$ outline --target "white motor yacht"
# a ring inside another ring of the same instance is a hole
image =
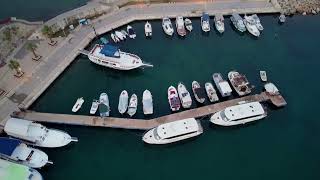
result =
[[[145,36],[147,37],[151,37],[152,35],[152,28],[151,24],[147,21],[145,24]]]
[[[260,36],[260,32],[255,24],[255,23],[254,19],[250,16],[246,16],[245,14],[244,19],[244,23],[246,27],[246,28],[250,33],[256,37],[259,37]]]
[[[232,17],[231,15],[230,19],[234,26],[238,31],[242,32],[246,31],[246,27],[242,18],[239,14],[235,13],[232,13]]]
[[[128,109],[127,113],[128,113],[131,118],[136,112],[137,111],[138,99],[136,94],[133,94],[130,98]]]
[[[168,18],[166,17],[162,19],[162,27],[164,31],[167,35],[172,36],[174,32],[174,30],[172,26],[171,20]]]
[[[171,111],[178,111],[180,108],[180,101],[178,93],[175,87],[171,86],[168,89],[168,100],[170,107]]]
[[[67,133],[63,131],[54,129],[49,129],[42,125],[38,123],[22,119],[14,118],[10,118],[6,123],[4,129],[5,132],[10,136],[21,139],[27,141],[31,144],[36,146],[52,148],[57,147],[61,147],[66,145],[73,141],[78,141],[77,138],[73,138]]]
[[[205,82],[205,87],[207,95],[210,101],[210,102],[214,102],[219,101],[219,99],[217,93],[212,84],[213,83],[208,82],[206,84]]]
[[[110,108],[109,101],[107,93],[101,93],[99,98],[99,102],[100,102],[98,109],[99,107],[99,112],[101,117],[108,117],[110,114]]]
[[[192,101],[190,93],[189,93],[184,84],[180,82],[178,85],[178,91],[179,97],[181,101],[182,107],[185,108],[190,108],[192,104]]]
[[[120,114],[124,114],[126,112],[128,105],[128,98],[129,100],[128,92],[125,90],[123,90],[120,95],[119,98],[118,110]]]
[[[259,72],[260,74],[261,81],[266,82],[267,80],[267,76],[266,71],[261,71]]]
[[[274,84],[270,82],[271,83],[266,83],[264,86],[265,89],[268,94],[273,95],[280,95],[280,93],[278,89]]]
[[[183,140],[197,136],[203,133],[203,130],[201,125],[199,121],[198,121],[193,118],[191,118],[187,119],[179,120],[163,124],[160,125],[150,130],[145,133],[142,139],[145,143],[152,144],[166,144],[175,142]]]
[[[95,114],[96,113],[99,106],[99,101],[97,100],[93,100],[90,111],[90,114]]]
[[[111,33],[111,35],[110,35],[113,41],[116,43],[120,41],[118,37],[115,36],[115,34]]]
[[[210,30],[210,18],[209,14],[204,12],[201,17],[201,26],[203,31],[205,32],[209,32]]]
[[[151,92],[149,90],[145,90],[143,93],[142,103],[143,105],[143,111],[145,115],[148,115],[153,114],[153,100]]]
[[[192,21],[188,18],[185,18],[184,23],[186,28],[190,33],[193,29]]]
[[[127,28],[127,32],[129,36],[131,39],[135,39],[136,37],[136,33],[132,27],[133,26],[128,25]]]
[[[119,31],[115,31],[115,35],[122,41],[125,40],[125,36]]]
[[[210,121],[215,124],[223,126],[230,126],[243,124],[254,121],[264,118],[267,114],[262,106],[259,102],[249,102],[251,103],[246,103],[229,107],[216,113],[211,117]]]
[[[256,15],[258,14],[254,14],[250,16],[254,19],[256,27],[257,27],[259,31],[263,31],[264,29],[258,16]]]
[[[228,82],[223,79],[221,74],[219,73],[214,73],[212,76],[213,80],[215,83],[215,84],[219,91],[222,97],[226,97],[231,95],[232,90]]]
[[[81,98],[78,98],[72,109],[72,112],[77,112],[81,107],[84,102],[84,101],[83,97],[79,97]]]
[[[186,31],[183,17],[181,16],[177,16],[176,19],[176,27],[178,35],[183,36],[187,35],[186,34]]]
[[[224,22],[224,18],[222,14],[216,14],[214,18],[215,26],[218,32],[223,33],[225,30]]]
[[[121,33],[125,36],[123,37],[127,38],[128,34],[125,30],[121,30]]]

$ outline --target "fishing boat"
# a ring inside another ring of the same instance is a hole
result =
[[[230,71],[228,74],[228,78],[231,84],[239,96],[243,96],[251,93],[251,89],[250,84],[245,75],[238,73],[240,72],[234,71]]]
[[[266,82],[267,80],[267,76],[266,71],[260,71],[260,77],[263,82]]]
[[[170,107],[171,111],[178,111],[180,108],[180,101],[178,93],[175,87],[171,86],[168,89],[168,100]]]
[[[54,129],[49,129],[42,125],[38,123],[22,119],[14,118],[10,118],[6,123],[4,129],[5,132],[10,136],[24,140],[29,144],[41,147],[49,147],[47,148],[61,147],[66,145],[73,141],[78,141],[77,138],[73,138],[67,133],[63,131]]]
[[[14,163],[6,160],[0,159],[0,179],[3,180],[43,180],[43,179],[40,173],[36,170],[21,164]]]
[[[136,94],[133,94],[130,98],[128,109],[127,113],[128,113],[131,118],[136,112],[137,110],[138,101],[137,96]]]
[[[251,15],[251,16],[255,22],[255,24],[259,31],[263,31],[263,29],[264,29],[258,16],[256,15],[258,14],[255,14]]]
[[[266,83],[264,86],[265,89],[267,93],[274,96],[275,95],[280,95],[278,88],[272,83],[270,82],[271,83]]]
[[[97,100],[93,100],[90,110],[90,114],[95,114],[99,106],[99,101]]]
[[[197,81],[193,81],[192,84],[192,88],[195,98],[198,101],[196,102],[203,103],[204,103],[205,99],[205,92],[203,88],[202,89],[200,85]]]
[[[40,168],[46,165],[47,164],[52,164],[52,162],[48,160],[48,158],[47,154],[40,150],[28,146],[21,141],[17,139],[8,138],[4,137],[0,137],[0,157],[4,159],[16,162],[20,164],[26,165],[26,166],[34,168]]]
[[[123,90],[120,95],[119,98],[118,110],[120,114],[124,114],[126,112],[128,105],[128,98],[129,100],[128,92],[125,90]]]
[[[126,38],[128,35],[128,34],[125,30],[121,30],[121,32]]]
[[[223,33],[225,30],[224,22],[224,18],[222,14],[216,14],[214,18],[215,26],[215,27],[219,33]]]
[[[99,107],[100,116],[103,117],[108,117],[110,112],[110,110],[109,101],[107,93],[101,93],[99,99],[99,105],[98,109]]]
[[[127,28],[127,32],[129,36],[131,39],[135,39],[136,37],[136,33],[132,27],[133,26],[128,25]]]
[[[147,21],[145,24],[145,36],[147,37],[151,37],[152,35],[152,28],[151,24]]]
[[[223,79],[221,74],[219,73],[214,73],[212,77],[213,77],[213,82],[214,80],[215,84],[219,91],[222,97],[226,97],[231,95],[232,90],[228,82]]]
[[[121,40],[116,36],[114,35],[116,34],[111,33],[111,35],[110,35],[112,39],[115,43],[119,42]]]
[[[210,30],[210,18],[208,13],[203,12],[202,16],[201,17],[201,26],[203,31],[205,32],[209,32]]]
[[[267,114],[262,106],[259,102],[248,102],[250,103],[246,103],[228,107],[216,113],[210,118],[210,122],[211,122],[218,125],[225,126],[230,126],[243,124],[254,121],[259,120],[267,116]]]
[[[183,83],[180,82],[178,85],[178,92],[181,103],[183,108],[190,108],[192,104],[192,100],[190,94]]]
[[[246,27],[243,20],[240,15],[236,13],[232,13],[232,17],[231,15],[230,19],[234,26],[238,31],[242,32],[246,31]]]
[[[219,99],[217,93],[212,84],[213,83],[208,82],[206,83],[205,84],[205,89],[208,97],[210,101],[211,102],[215,102],[219,101]]]
[[[284,23],[286,20],[286,16],[283,14],[282,13],[279,17],[279,21],[280,23]]]
[[[184,23],[186,28],[190,33],[193,29],[192,22],[189,18],[185,18]]]
[[[92,50],[88,53],[88,57],[90,61],[96,64],[110,68],[120,70],[130,70],[135,69],[141,67],[153,67],[153,65],[145,63],[143,63],[140,57],[134,54],[129,53],[121,51],[118,47],[110,45],[111,44],[102,45],[96,44]]]
[[[162,19],[162,27],[164,31],[167,35],[172,36],[174,32],[174,30],[172,26],[171,20],[168,18],[166,17]]]
[[[148,115],[153,114],[153,100],[151,92],[149,90],[145,90],[143,93],[142,103],[143,105],[143,111],[145,115]]]
[[[101,36],[100,40],[102,43],[103,44],[108,44],[109,42],[106,38],[102,37]]]
[[[115,31],[115,35],[122,41],[126,38],[125,37],[120,31]]]
[[[184,20],[182,16],[177,16],[176,19],[176,26],[178,35],[183,36],[187,35],[186,34],[186,31],[184,23]]]
[[[72,112],[77,112],[81,107],[84,102],[84,101],[83,97],[79,97],[81,98],[78,98],[72,109]]]
[[[256,37],[259,37],[260,36],[260,32],[257,27],[255,21],[251,16],[246,16],[245,14],[244,19],[245,17],[244,22],[244,23],[246,27],[246,28],[250,33]]]
[[[190,138],[195,137],[203,133],[203,129],[200,122],[196,120],[193,118],[189,118],[187,119],[179,120],[167,123],[162,124],[148,131],[144,134],[142,139],[145,143],[152,144],[167,144],[183,140]]]

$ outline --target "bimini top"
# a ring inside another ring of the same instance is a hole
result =
[[[16,139],[12,139],[3,137],[0,137],[0,153],[8,156],[11,156],[14,151],[18,145],[19,146],[21,143],[21,141]]]
[[[196,132],[199,130],[199,126],[197,122],[194,118],[187,118],[189,119],[180,120],[168,123],[163,124],[158,126],[156,129],[158,136],[160,136],[161,139],[171,138],[177,136],[185,134],[190,134],[188,133]]]
[[[42,176],[39,173],[39,172],[26,166],[19,164],[14,163],[4,160],[0,159],[0,179],[3,180],[42,180]]]
[[[106,44],[108,45],[104,45],[102,49],[101,48],[100,53],[106,56],[111,57],[120,57],[119,50],[119,48],[115,46],[110,45]]]
[[[203,16],[203,21],[209,21],[210,18],[208,14],[207,13],[203,13],[202,18]]]
[[[236,120],[245,118],[252,117],[264,114],[265,112],[262,106],[259,102],[251,102],[245,104],[237,105],[229,107],[224,110],[224,114],[228,120]]]

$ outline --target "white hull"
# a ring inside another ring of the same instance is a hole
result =
[[[210,22],[209,17],[206,21],[204,17],[205,15],[204,13],[201,17],[201,25],[202,31],[207,32],[211,31],[210,30]]]
[[[84,102],[84,101],[83,97],[79,98],[78,98],[72,109],[72,112],[77,112],[81,107]]]
[[[213,80],[220,93],[222,97],[227,97],[231,95],[232,90],[228,82],[222,79],[222,75],[220,73],[217,73],[213,74]]]
[[[122,41],[125,40],[125,36],[119,31],[115,31],[115,35]]]
[[[90,110],[90,114],[95,114],[97,111],[99,105],[99,101],[95,100],[92,102],[92,104]]]
[[[217,95],[216,91],[211,83],[207,82],[206,84],[205,82],[205,87],[207,95],[210,101],[210,102],[214,102],[219,101],[219,99]]]
[[[169,18],[163,18],[162,23],[162,27],[164,31],[167,35],[172,36],[174,32],[171,21]]]
[[[190,19],[186,18],[185,21],[185,25],[187,30],[190,32],[193,30],[192,21]]]
[[[253,118],[249,118],[241,120],[236,121],[226,122],[222,120],[214,120],[210,119],[210,123],[211,122],[217,125],[224,126],[232,126],[246,124],[246,123],[256,121],[264,118],[265,117],[267,116],[265,115],[260,115],[262,116],[258,116]]]
[[[120,114],[124,114],[126,111],[128,106],[128,102],[129,98],[128,93],[125,89],[124,91],[122,91],[119,97],[119,99],[118,110]]]
[[[260,32],[256,26],[254,21],[251,17],[245,16],[244,23],[246,27],[246,28],[253,36],[258,37],[260,36]]]
[[[152,35],[152,27],[150,23],[148,22],[146,22],[145,27],[145,36],[147,37],[151,37]]]
[[[127,27],[127,32],[129,36],[131,39],[135,39],[136,38],[136,34],[133,29],[129,24]]]
[[[145,90],[143,93],[142,104],[143,102],[143,111],[145,115],[148,115],[153,114],[153,100],[151,92],[149,90]]]
[[[251,93],[251,88],[249,83],[245,76],[235,71],[230,71],[228,74],[228,78],[233,88],[237,93],[239,96],[243,96]]]
[[[190,94],[186,88],[182,83],[179,83],[178,86],[178,91],[179,97],[181,101],[182,107],[185,108],[190,108],[192,104],[192,100]]]
[[[168,100],[170,107],[171,111],[178,111],[180,108],[180,101],[178,93],[175,87],[171,86],[168,89],[167,96],[168,94]]]
[[[266,82],[267,80],[267,76],[266,71],[260,71],[260,75],[261,81]]]
[[[127,114],[131,117],[135,114],[137,110],[138,100],[136,94],[133,94],[130,99],[130,100],[127,113],[129,113]]]
[[[176,19],[176,27],[178,35],[182,36],[182,37],[186,35],[186,31],[183,18],[182,16],[178,16]]]

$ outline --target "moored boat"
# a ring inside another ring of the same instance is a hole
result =
[[[136,37],[136,33],[132,27],[133,26],[128,25],[127,28],[127,32],[129,36],[131,39],[135,39]]]
[[[115,43],[119,42],[121,40],[119,38],[114,35],[116,34],[111,33],[111,35],[110,35],[112,39]]]
[[[174,32],[174,30],[172,26],[171,20],[168,18],[166,17],[162,19],[162,27],[164,31],[167,35],[172,36]]]
[[[187,119],[179,120],[163,124],[160,125],[150,130],[145,133],[142,139],[145,143],[152,144],[166,144],[175,142],[183,140],[197,136],[203,133],[203,130],[201,125],[199,121],[198,121],[193,118],[189,118]]]
[[[126,112],[128,105],[128,98],[129,100],[128,92],[125,90],[123,90],[120,95],[119,98],[118,110],[120,114],[124,114]]]
[[[267,80],[267,76],[266,71],[261,71],[259,72],[260,74],[261,81],[266,82]]]
[[[127,113],[128,113],[131,118],[136,112],[137,110],[138,101],[137,96],[136,94],[133,94],[130,98],[128,109]]]
[[[176,26],[178,35],[183,36],[187,35],[186,34],[186,31],[184,23],[184,20],[182,16],[177,16],[176,19]]]
[[[178,111],[180,108],[180,100],[178,94],[178,93],[175,87],[171,86],[168,89],[168,100],[170,107],[171,111]]]
[[[181,103],[183,108],[190,108],[192,104],[192,100],[190,94],[183,83],[180,82],[178,85],[178,92]]]
[[[186,28],[190,33],[193,29],[192,22],[189,18],[185,18],[184,23]]]
[[[152,35],[152,28],[151,24],[147,21],[145,24],[145,36],[147,37],[151,37]]]
[[[72,112],[77,112],[81,107],[84,102],[84,101],[83,97],[79,97],[81,98],[78,98],[72,109]]]
[[[286,20],[286,16],[283,14],[282,13],[279,17],[279,21],[280,23],[284,23]]]
[[[210,30],[210,17],[208,13],[203,12],[202,16],[201,17],[201,27],[204,32],[209,32]]]
[[[145,90],[143,93],[142,103],[143,105],[143,111],[145,115],[148,115],[153,114],[153,100],[151,92],[149,90]]]
[[[205,92],[204,90],[197,81],[193,81],[192,84],[192,88],[195,98],[198,101],[196,102],[203,103],[204,103],[205,99]]]
[[[230,126],[244,124],[248,122],[250,122],[262,119],[262,118],[266,117],[267,114],[262,106],[259,102],[249,102],[251,103],[246,103],[233,106],[225,108],[225,109],[220,111],[216,113],[210,118],[210,122],[211,122],[218,125],[225,126]]]
[[[115,34],[121,41],[125,39],[125,36],[119,31],[115,31]]]
[[[213,77],[213,82],[214,80],[215,84],[219,91],[222,97],[226,97],[231,95],[232,90],[228,82],[223,79],[221,74],[219,73],[214,73],[212,77]]]
[[[78,141],[77,138],[73,138],[67,133],[63,131],[54,129],[49,129],[42,125],[41,124],[26,120],[22,119],[14,118],[10,118],[6,123],[4,129],[5,132],[10,136],[24,140],[28,142],[28,144],[31,144],[36,146],[52,148],[57,147],[61,147],[66,145],[73,141]]]
[[[255,24],[259,31],[263,31],[264,29],[258,16],[256,15],[258,14],[255,14],[251,15],[251,16],[255,22]]]
[[[4,137],[0,137],[0,157],[4,159],[10,160],[33,168],[40,168],[44,166],[49,163],[49,164],[53,164],[48,159],[48,158],[47,154],[40,150],[28,146],[21,141],[17,139],[8,138]]]
[[[91,114],[95,114],[99,106],[99,101],[94,99],[91,106],[90,113]]]
[[[219,33],[223,33],[225,30],[224,22],[224,18],[222,14],[216,14],[214,18],[215,26],[217,30]]]
[[[268,94],[273,95],[280,95],[278,88],[272,83],[270,82],[271,83],[266,83],[264,86],[265,89]]]
[[[110,109],[108,96],[107,93],[101,93],[99,99],[99,103],[100,101],[99,108],[98,106],[99,112],[101,117],[108,117],[110,113]]]
[[[128,34],[125,30],[121,30],[121,32],[126,38],[128,35]]]
[[[228,74],[228,78],[231,84],[239,96],[243,96],[251,93],[251,89],[250,84],[245,75],[238,73],[240,72],[234,71],[230,71]]]
[[[207,95],[210,101],[210,102],[214,102],[219,101],[218,95],[217,95],[216,91],[213,86],[212,83],[208,82],[206,84],[205,82],[205,87]]]
[[[234,26],[238,31],[242,32],[246,31],[246,27],[243,20],[240,15],[236,13],[232,13],[232,17],[231,15],[230,19]]]
[[[260,32],[257,27],[255,21],[251,16],[246,16],[245,14],[244,19],[245,17],[244,22],[244,23],[246,27],[246,28],[250,33],[251,34],[255,36],[255,37],[259,37],[260,36]]]

